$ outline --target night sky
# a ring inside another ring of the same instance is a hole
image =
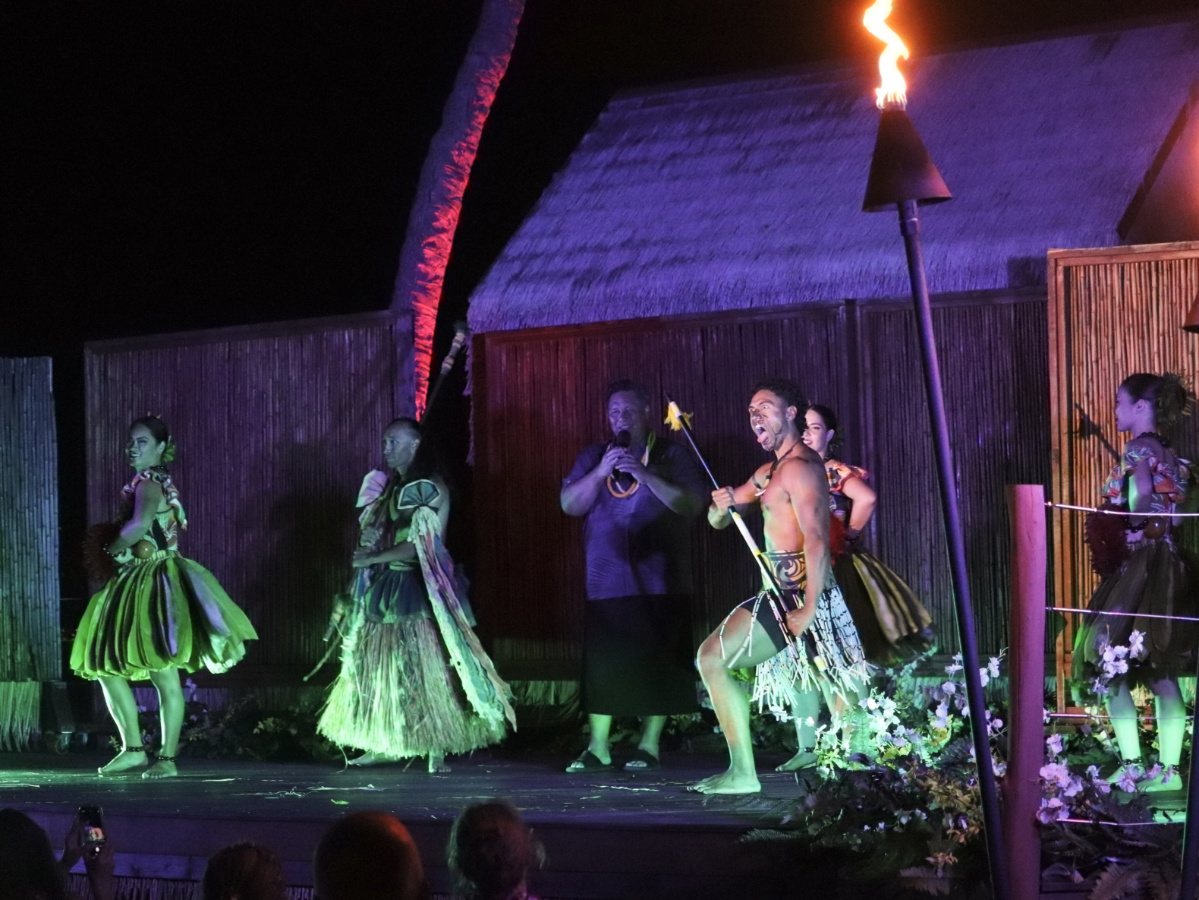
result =
[[[54,355],[64,482],[82,468],[82,344],[86,340],[381,309],[389,304],[404,227],[421,162],[475,22],[481,0],[391,0],[104,3],[17,1],[0,12],[4,114],[0,355]],[[443,303],[445,323],[462,316],[471,290],[614,91],[627,87],[877,54],[878,45],[859,24],[866,0],[528,0],[512,62],[488,124],[466,200]],[[952,46],[1144,16],[1198,11],[1196,0],[896,0],[895,26],[917,55]],[[64,519],[82,496],[64,483]]]
[[[424,153],[477,16],[480,0],[114,3],[30,3],[5,11],[6,156],[0,354],[75,354],[82,340],[385,308],[389,302],[408,208]],[[864,0],[529,0],[512,63],[485,135],[467,200],[445,300],[448,317],[462,314],[468,293],[613,92],[625,87],[877,53],[877,44],[859,25]],[[899,0],[893,21],[917,54],[960,43],[1156,13],[1195,11],[1197,0],[1037,0]]]

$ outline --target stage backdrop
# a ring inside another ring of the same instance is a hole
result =
[[[950,580],[911,301],[887,303],[804,304],[790,308],[502,332],[475,336],[473,347],[473,387],[479,569],[475,607],[506,672],[516,677],[567,678],[580,646],[583,595],[581,521],[561,514],[557,497],[562,480],[582,446],[608,437],[602,398],[607,381],[620,377],[640,378],[652,389],[655,416],[666,391],[694,415],[697,439],[722,484],[744,481],[763,459],[748,431],[746,409],[753,381],[768,374],[794,378],[814,401],[834,407],[842,420],[843,460],[866,466],[881,500],[867,537],[872,548],[914,586],[931,610],[947,653],[957,649]],[[1004,484],[1049,482],[1049,457],[1045,295],[1036,291],[940,297],[934,308],[968,547],[968,563],[982,649],[993,654],[1006,645],[1008,548]],[[754,566],[734,530],[714,531],[697,518],[695,637],[703,637],[755,584]]]
[[[24,359],[0,359],[0,501],[0,750],[23,746],[37,725],[41,682],[61,679],[61,650],[59,618],[57,444],[50,358]]]
[[[349,583],[348,561],[356,533],[354,503],[363,474],[382,465],[379,440],[382,427],[398,413],[411,411],[410,359],[401,359],[396,349],[412,343],[396,339],[397,319],[388,312],[355,316],[93,343],[86,347],[88,508],[90,521],[108,520],[118,511],[121,488],[133,474],[123,458],[128,422],[149,412],[163,417],[179,449],[171,470],[189,517],[189,530],[181,536],[181,550],[211,570],[250,617],[260,634],[244,662],[219,679],[220,686],[296,684],[326,649],[321,639],[333,595]]]
[[[1190,306],[1199,299],[1199,241],[1094,250],[1060,250],[1050,252],[1049,297],[1053,480],[1051,498],[1064,503],[1093,506],[1099,501],[1098,492],[1128,436],[1116,434],[1114,414],[1115,394],[1122,379],[1135,372],[1178,372],[1193,386],[1199,374],[1199,337],[1180,330]],[[1083,517],[1081,513],[1055,512],[1051,517],[1055,566],[1053,576],[1054,599],[1064,606],[1084,606],[1098,583],[1083,538]],[[1182,432],[1174,442],[1181,456],[1194,460],[1199,449],[1195,414],[1184,418]],[[1059,673],[1068,666],[1075,622],[1063,619],[1058,652]],[[1184,545],[1199,550],[1199,527],[1191,521],[1180,532]],[[1064,708],[1065,696],[1059,692],[1058,706]]]

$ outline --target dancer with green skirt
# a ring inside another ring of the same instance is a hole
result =
[[[119,522],[89,530],[92,570],[108,578],[87,606],[72,647],[71,667],[82,677],[99,681],[122,742],[122,750],[98,772],[104,777],[142,770],[142,778],[165,778],[177,775],[176,756],[185,707],[178,671],[225,672],[246,654],[245,641],[258,638],[252,624],[206,568],[178,553],[178,535],[188,524],[181,497],[165,465],[173,459],[175,449],[166,426],[158,416],[145,416],[130,425],[127,458],[137,475],[123,488],[123,507]],[[161,747],[151,765],[138,722],[138,709],[129,681],[150,680],[158,693],[162,734]]]

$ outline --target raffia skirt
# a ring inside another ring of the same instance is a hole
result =
[[[500,742],[507,732],[503,723],[490,723],[474,711],[450,662],[426,595],[421,609],[409,602],[389,604],[384,615],[367,601],[357,604],[343,639],[340,670],[317,725],[317,731],[335,743],[394,758],[465,753]],[[389,570],[380,575],[370,594],[412,598],[418,585],[422,594],[425,588],[419,572]]]
[[[1143,615],[1084,615],[1077,631],[1073,651],[1072,674],[1078,691],[1085,694],[1093,680],[1102,674],[1101,660],[1104,645],[1127,646],[1133,629],[1144,635],[1144,658],[1130,662],[1128,674],[1113,677],[1108,683],[1109,690],[1117,689],[1125,682],[1132,686],[1149,684],[1155,680],[1194,673],[1196,646],[1199,641],[1199,626],[1192,622],[1181,622],[1167,618],[1148,618]],[[1163,538],[1140,541],[1130,546],[1130,554],[1117,571],[1102,580],[1088,604],[1090,611],[1195,617],[1197,613],[1196,582],[1190,566],[1169,536]]]
[[[71,649],[71,668],[83,678],[118,676],[133,680],[145,680],[153,672],[175,667],[191,673],[203,669],[216,673],[227,671],[246,654],[245,641],[258,638],[256,631],[240,608],[231,600],[214,576],[205,567],[172,551],[158,551],[152,558],[127,564],[89,601]]]
[[[901,664],[927,653],[936,643],[931,617],[910,588],[898,575],[867,550],[857,550],[836,560],[833,567],[836,582],[841,588],[845,603],[857,628],[866,660],[874,665],[887,667]]]

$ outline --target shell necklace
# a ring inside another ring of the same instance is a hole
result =
[[[755,497],[760,497],[764,494],[768,487],[770,482],[778,467],[796,448],[800,442],[797,442],[783,454],[775,459],[771,465],[764,482],[761,487],[755,489]]]

